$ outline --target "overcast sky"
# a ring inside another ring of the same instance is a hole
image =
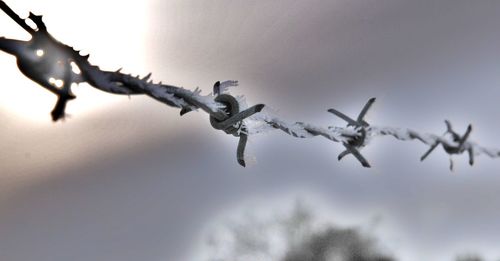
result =
[[[301,140],[277,132],[251,137],[247,152],[256,157],[256,163],[246,168],[239,167],[235,159],[237,139],[211,128],[207,115],[202,112],[189,113],[181,118],[176,110],[146,97],[120,97],[101,92],[83,84],[74,90],[78,98],[68,104],[67,112],[72,116],[64,122],[51,123],[50,114],[55,98],[19,73],[12,56],[0,52],[1,85],[0,110],[2,152],[0,156],[0,259],[14,261],[37,260],[153,261],[166,260],[191,260],[211,223],[241,209],[245,202],[253,202],[249,207],[267,208],[300,198],[308,199],[311,206],[327,209],[325,218],[346,226],[366,226],[379,219],[375,235],[394,256],[401,260],[450,260],[459,253],[473,251],[491,259],[500,257],[500,189],[499,161],[481,156],[471,168],[465,155],[455,157],[455,172],[448,171],[448,157],[440,147],[424,162],[418,162],[427,147],[416,141],[402,142],[389,137],[377,138],[362,152],[374,167],[365,170],[351,156],[336,162],[342,146],[320,138]],[[44,15],[49,30],[56,38],[91,54],[91,61],[105,69],[113,70],[123,67],[124,71],[143,75],[151,71],[155,80],[192,89],[198,86],[208,94],[214,81],[232,79],[241,81],[234,94],[244,94],[250,104],[265,103],[286,119],[338,126],[346,124],[325,111],[333,107],[355,117],[369,97],[377,97],[376,105],[367,118],[373,125],[403,127],[439,134],[445,130],[443,119],[450,119],[459,133],[470,123],[475,127],[470,138],[486,147],[500,148],[496,133],[500,126],[498,101],[500,94],[500,1],[421,1],[384,0],[284,1],[177,0],[159,1],[6,1],[24,17],[30,10]],[[0,15],[0,36],[26,38],[17,26],[4,15]]]

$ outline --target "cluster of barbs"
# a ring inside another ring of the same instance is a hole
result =
[[[244,152],[249,134],[260,132],[251,130],[247,123],[258,122],[274,129],[278,129],[294,137],[303,138],[322,136],[332,141],[342,143],[346,150],[338,155],[338,161],[351,153],[364,167],[370,167],[369,163],[359,151],[368,144],[369,137],[379,135],[390,135],[400,140],[410,140],[417,139],[431,147],[420,159],[423,160],[440,144],[448,155],[468,153],[470,166],[474,164],[474,155],[484,153],[491,157],[500,157],[500,151],[484,149],[468,140],[472,129],[471,124],[462,136],[453,131],[450,123],[446,120],[447,130],[444,134],[451,134],[452,140],[445,139],[444,135],[440,136],[393,128],[381,128],[370,126],[364,119],[371,106],[375,101],[375,97],[369,100],[355,120],[334,109],[329,109],[328,112],[332,113],[347,122],[347,127],[319,127],[301,122],[288,123],[275,116],[262,112],[265,104],[258,104],[247,108],[240,100],[226,92],[228,87],[237,86],[237,81],[215,82],[212,94],[203,96],[198,88],[192,91],[183,88],[150,81],[151,74],[142,78],[117,71],[105,71],[89,63],[89,55],[82,55],[73,48],[58,41],[49,34],[41,16],[30,13],[27,19],[20,18],[5,2],[0,0],[0,8],[19,25],[32,36],[28,42],[0,37],[0,49],[16,57],[19,70],[27,77],[59,97],[51,114],[53,121],[64,119],[66,103],[76,97],[71,91],[72,84],[87,83],[96,88],[109,93],[130,95],[143,94],[166,104],[180,109],[181,116],[191,111],[201,109],[209,114],[212,127],[239,138],[237,150],[237,161],[242,167],[246,165]],[[30,27],[26,20],[31,20],[37,28]],[[450,156],[450,169],[453,169],[453,162]]]
[[[364,120],[366,114],[375,101],[375,98],[371,98],[365,105],[355,121],[341,112],[334,109],[329,109],[328,112],[332,113],[347,122],[347,127],[352,126],[359,131],[360,135],[342,143],[346,149],[338,155],[338,160],[340,160],[347,155],[351,154],[365,167],[371,167],[367,160],[363,157],[358,150],[367,145],[367,135],[371,131],[369,123]],[[446,142],[440,139],[436,139],[430,147],[428,151],[423,154],[420,159],[421,161],[425,160],[433,150],[441,144],[445,152],[450,155],[450,171],[453,170],[453,162],[451,155],[456,154],[461,154],[467,150],[469,157],[469,163],[472,167],[474,163],[474,157],[473,144],[467,141],[472,129],[472,125],[470,123],[465,133],[462,137],[452,129],[451,123],[447,120],[444,121],[447,127],[446,131],[442,136],[449,134],[452,136],[452,142]]]

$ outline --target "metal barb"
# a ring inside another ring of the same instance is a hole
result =
[[[66,103],[75,97],[71,92],[72,83],[85,82],[94,87],[113,94],[144,94],[165,104],[181,109],[181,115],[193,110],[200,109],[210,115],[210,122],[214,128],[239,138],[237,153],[237,160],[240,165],[245,166],[244,153],[248,137],[249,130],[243,121],[264,109],[264,104],[258,104],[240,112],[240,104],[236,98],[228,94],[222,94],[227,87],[238,86],[238,81],[216,82],[213,87],[213,94],[215,98],[211,99],[201,95],[199,90],[191,91],[183,88],[150,81],[151,73],[142,78],[121,74],[121,68],[116,71],[104,71],[89,62],[89,55],[81,56],[79,51],[58,41],[49,34],[41,16],[30,13],[29,17],[25,19],[20,18],[4,1],[0,0],[0,9],[6,13],[9,17],[33,37],[30,41],[22,41],[0,37],[0,50],[10,54],[16,56],[18,69],[27,77],[58,96],[58,100],[51,114],[54,121],[64,118]],[[357,158],[364,167],[370,167],[368,161],[360,154],[359,149],[367,145],[367,137],[375,135],[390,135],[400,140],[411,140],[416,139],[430,146],[429,150],[420,158],[422,162],[440,143],[447,154],[460,154],[466,151],[469,155],[469,164],[474,165],[474,155],[482,153],[492,157],[500,157],[500,150],[486,149],[468,141],[472,128],[470,124],[462,137],[453,131],[450,121],[445,121],[448,133],[452,135],[453,141],[449,142],[441,137],[433,135],[429,136],[410,130],[402,131],[395,128],[373,128],[364,119],[376,98],[370,98],[355,120],[334,109],[327,110],[346,121],[348,128],[333,127],[327,129],[310,124],[288,123],[277,117],[269,117],[265,114],[261,114],[259,121],[294,137],[303,138],[322,136],[334,142],[341,142],[346,149],[337,156],[339,160],[350,154]],[[47,80],[51,75],[51,69],[62,64],[63,68],[63,86],[56,86]],[[75,63],[82,73],[77,78],[71,69],[71,63]],[[33,61],[33,57],[39,49],[45,50],[44,54],[40,55]],[[38,28],[32,28],[26,23],[26,19],[32,20]],[[450,160],[450,169],[453,169],[453,162]],[[355,132],[347,132],[354,128]]]
[[[371,167],[369,163],[362,155],[358,150],[362,148],[366,145],[367,129],[369,125],[364,119],[367,113],[375,101],[375,98],[370,98],[359,114],[356,120],[353,119],[339,111],[334,109],[330,109],[327,111],[333,114],[347,122],[347,127],[353,126],[357,130],[360,135],[352,136],[354,135],[343,135],[349,139],[341,144],[347,149],[337,156],[339,161],[347,155],[351,154],[360,162],[363,167],[369,168]]]
[[[213,128],[223,131],[234,136],[239,137],[239,141],[237,151],[237,160],[240,165],[244,167],[246,166],[244,158],[244,149],[245,149],[248,137],[247,133],[247,129],[243,121],[247,118],[256,113],[260,112],[264,108],[265,104],[258,104],[251,107],[245,110],[240,112],[240,108],[239,103],[235,97],[231,95],[227,94],[223,94],[216,96],[215,101],[224,104],[225,106],[224,110],[227,116],[224,120],[219,120],[211,115],[210,122]]]
[[[454,154],[461,154],[467,151],[469,158],[469,165],[473,166],[474,162],[474,151],[473,147],[471,143],[467,141],[471,133],[473,125],[469,124],[466,131],[462,137],[454,131],[451,122],[445,119],[446,130],[443,135],[448,134],[452,136],[453,141],[455,145],[443,142],[443,140],[438,140],[433,144],[431,146],[428,151],[423,154],[420,159],[422,161],[426,159],[434,150],[440,143],[444,150],[450,157],[450,170],[453,171],[453,162],[451,156]]]

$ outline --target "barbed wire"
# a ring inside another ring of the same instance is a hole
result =
[[[0,1],[0,8],[22,28],[31,35],[30,41],[24,41],[0,37],[0,49],[16,57],[19,70],[27,77],[58,96],[57,102],[51,113],[54,122],[64,118],[66,103],[77,97],[70,91],[73,84],[87,83],[96,88],[109,93],[125,95],[146,95],[169,106],[181,109],[180,115],[200,109],[209,115],[212,127],[239,138],[237,153],[237,159],[240,165],[246,166],[244,152],[248,135],[254,135],[271,130],[278,130],[297,138],[309,138],[321,136],[331,141],[342,144],[347,149],[338,156],[339,160],[350,153],[359,160],[364,167],[371,167],[368,162],[358,151],[367,145],[372,138],[380,136],[391,136],[401,141],[417,140],[431,147],[421,158],[422,161],[440,144],[448,155],[468,152],[470,165],[474,164],[474,156],[484,154],[493,158],[500,157],[500,150],[485,148],[468,140],[472,128],[470,124],[464,136],[457,134],[452,128],[450,123],[446,121],[447,128],[446,135],[423,134],[419,132],[407,129],[371,126],[363,119],[371,105],[375,102],[375,98],[370,99],[355,120],[334,109],[327,110],[349,123],[346,127],[330,126],[318,126],[310,123],[298,122],[289,122],[274,114],[264,110],[265,104],[259,104],[248,107],[243,97],[235,97],[229,93],[230,88],[238,86],[238,82],[232,80],[215,83],[211,94],[202,95],[200,89],[191,90],[167,84],[152,82],[150,73],[143,77],[122,73],[120,69],[116,71],[105,71],[89,62],[89,55],[83,55],[72,47],[62,43],[49,34],[41,16],[31,14],[25,19],[20,18],[4,1]],[[35,24],[37,28],[32,28],[26,22],[27,18]],[[450,169],[454,168],[450,156]]]

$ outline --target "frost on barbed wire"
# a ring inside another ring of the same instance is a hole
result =
[[[381,136],[392,136],[399,140],[406,141],[414,140],[418,140],[427,145],[432,145],[436,143],[443,143],[452,146],[454,146],[458,144],[447,136],[439,136],[432,134],[423,134],[413,130],[407,129],[398,128],[390,127],[373,127],[370,129],[372,137]],[[493,158],[500,157],[500,150],[496,149],[488,148],[483,147],[478,144],[474,142],[467,142],[468,146],[473,147],[475,155],[479,155],[484,154],[488,156]]]
[[[347,127],[327,126],[318,126],[310,123],[286,121],[269,110],[262,111],[266,105],[262,104],[248,106],[244,96],[233,97],[229,92],[230,88],[238,86],[238,81],[215,82],[213,92],[206,95],[201,95],[201,89],[197,88],[193,91],[180,87],[150,81],[151,74],[141,77],[122,73],[120,69],[116,71],[105,71],[89,62],[89,55],[83,55],[72,47],[58,41],[49,34],[41,16],[32,14],[26,19],[21,19],[5,2],[0,0],[0,8],[12,19],[32,36],[28,42],[0,37],[0,49],[16,57],[19,69],[26,76],[58,96],[58,100],[52,112],[52,119],[56,121],[64,117],[66,103],[77,97],[71,92],[71,84],[87,83],[91,86],[109,93],[127,95],[146,95],[169,106],[181,109],[180,115],[200,109],[210,115],[210,122],[213,127],[239,138],[237,157],[239,163],[245,167],[244,152],[248,136],[274,130],[278,130],[297,138],[309,138],[321,136],[331,141],[340,143],[347,149],[338,156],[338,160],[351,153],[366,167],[371,167],[358,150],[368,144],[371,138],[379,136],[392,136],[399,140],[418,140],[430,146],[429,154],[437,145],[442,145],[448,154],[459,154],[465,151],[469,151],[471,166],[473,161],[472,155],[485,154],[491,157],[500,157],[500,151],[484,148],[467,140],[470,130],[462,137],[451,131],[454,138],[451,140],[441,136],[430,134],[422,134],[416,131],[387,127],[372,127],[363,118],[375,99],[370,99],[355,121],[334,109],[327,110],[348,122]],[[37,26],[33,28],[26,23],[27,19]],[[78,68],[78,73],[72,71],[73,66]]]

